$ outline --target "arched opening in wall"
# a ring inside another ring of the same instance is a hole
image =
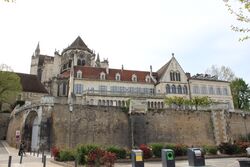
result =
[[[22,139],[25,143],[26,149],[29,151],[33,150],[34,151],[38,149],[39,147],[39,133],[40,129],[38,120],[38,116],[36,111],[31,111],[26,118],[22,135]]]

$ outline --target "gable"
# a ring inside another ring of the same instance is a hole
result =
[[[187,82],[187,77],[184,71],[178,62],[175,58],[176,57],[172,57],[170,61],[162,67],[166,66],[165,67],[163,70],[161,67],[161,76],[160,76],[158,81],[161,82],[173,82],[173,78],[171,81],[171,78],[170,73],[172,72],[174,74],[179,73],[180,78],[180,82],[185,83]],[[174,81],[177,81],[178,81],[175,77]]]

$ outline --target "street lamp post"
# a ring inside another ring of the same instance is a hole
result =
[[[69,110],[69,115],[70,113],[69,118],[70,116],[69,121],[69,147],[70,149],[72,145],[71,138],[71,115],[73,111],[73,107],[75,99],[75,97],[74,93],[71,93],[71,94],[68,100]]]

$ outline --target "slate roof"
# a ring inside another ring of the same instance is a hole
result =
[[[165,71],[167,70],[169,65],[171,61],[172,60],[169,61],[157,71],[158,77],[159,79],[163,76]]]
[[[85,50],[92,53],[92,52],[83,41],[79,35],[75,40],[70,46],[63,50],[63,52],[68,51],[66,50],[76,49]]]
[[[45,94],[49,93],[47,91],[36,75],[27,74],[21,73],[15,73],[20,77],[20,81],[22,86],[22,91],[25,92],[42,93],[47,93]]]

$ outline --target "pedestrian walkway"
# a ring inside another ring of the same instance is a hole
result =
[[[22,160],[22,164],[20,164],[20,156],[18,156],[18,149],[11,147],[4,141],[0,141],[0,167],[8,167],[8,164],[9,156],[12,156],[12,160],[11,167],[43,167],[42,158],[41,153],[37,158],[37,154],[34,156],[29,153],[26,153],[26,155],[24,155]],[[51,159],[50,155],[46,155],[46,167],[59,167],[61,166],[50,162],[51,160]]]

